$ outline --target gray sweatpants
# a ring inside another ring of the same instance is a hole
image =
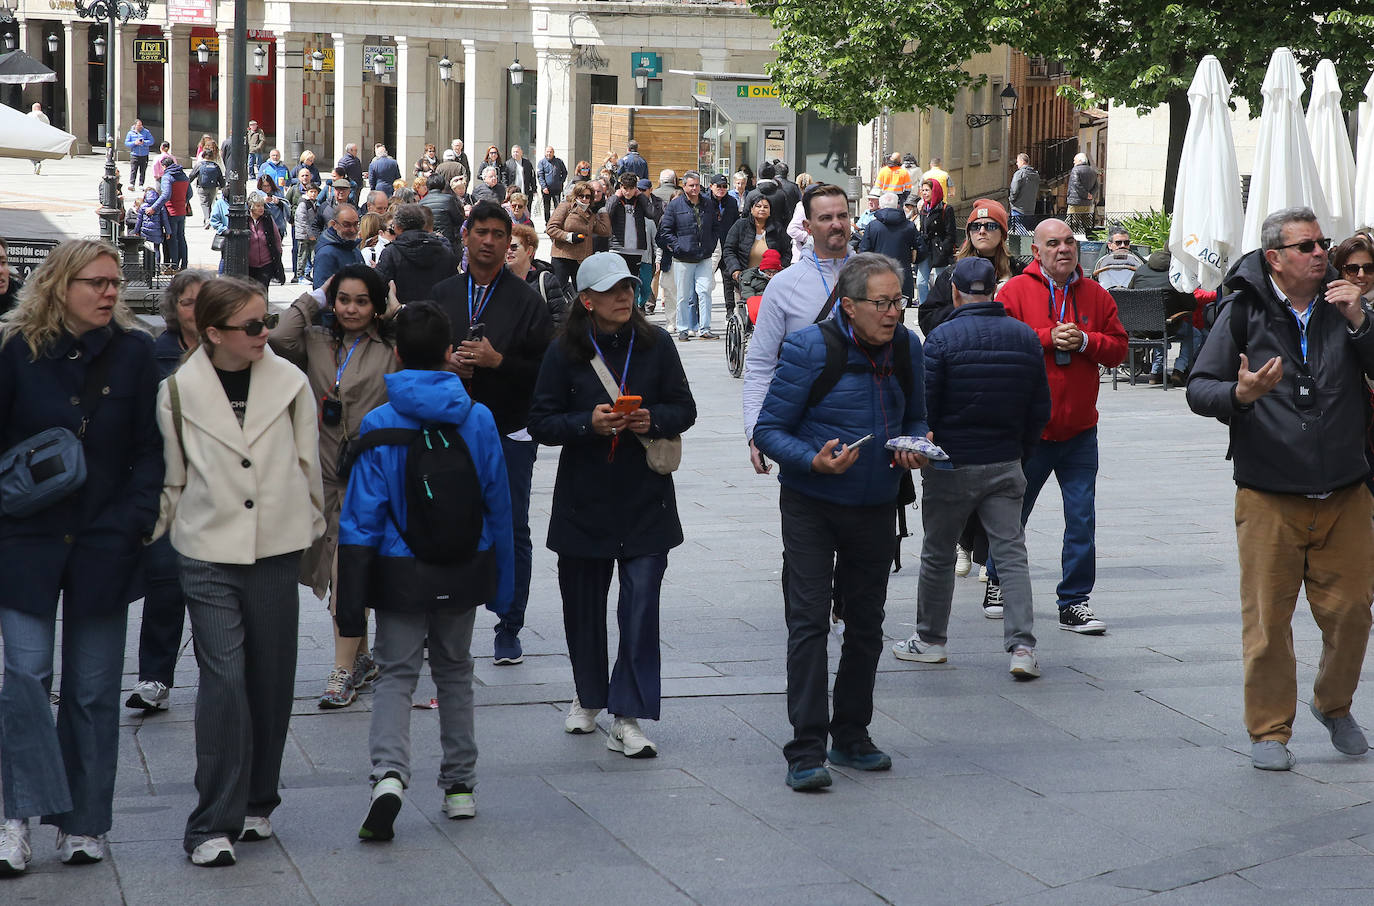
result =
[[[181,582],[191,623],[200,675],[195,714],[196,769],[194,783],[200,798],[186,825],[183,844],[188,853],[205,840],[221,836],[237,841],[245,816],[268,816],[280,802],[278,791],[281,763],[293,703],[297,653],[299,606],[297,583],[301,551],[260,560],[251,565],[228,565],[179,557]]]
[[[460,612],[444,611],[413,613],[373,610],[376,626],[372,653],[381,674],[375,683],[369,741],[374,783],[390,771],[398,773],[405,787],[410,785],[410,730],[412,701],[423,659],[423,648],[427,637],[431,675],[437,690],[442,756],[438,784],[445,791],[457,784],[474,785],[477,754],[474,729],[473,660],[470,651],[476,608],[469,608]]]
[[[949,469],[922,469],[922,511],[924,534],[918,590],[917,627],[920,638],[927,643],[946,645],[955,576],[956,543],[969,515],[976,510],[988,537],[990,557],[996,562],[1004,601],[1004,643],[1009,652],[1020,646],[1034,648],[1032,595],[1021,514],[1026,482],[1020,461],[966,466]]]

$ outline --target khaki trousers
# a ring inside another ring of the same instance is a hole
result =
[[[1374,501],[1363,482],[1319,499],[1238,488],[1235,509],[1240,575],[1244,669],[1244,717],[1252,741],[1275,740],[1287,743],[1291,736],[1297,701],[1296,663],[1292,638],[1291,622],[1299,590],[1305,587],[1312,614],[1322,633],[1323,647],[1313,691],[1313,702],[1323,714],[1333,717],[1348,715],[1359,678],[1371,626],[1371,601],[1374,595]]]

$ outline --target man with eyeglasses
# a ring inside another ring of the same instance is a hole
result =
[[[1135,286],[1134,279],[1139,270],[1144,266],[1144,262],[1131,249],[1131,240],[1129,232],[1124,227],[1116,226],[1111,229],[1106,248],[1093,267],[1092,276],[1101,285],[1108,290]]]
[[[1309,709],[1340,753],[1355,757],[1367,752],[1367,740],[1350,711],[1363,663],[1371,626],[1370,600],[1374,597],[1374,501],[1364,483],[1370,472],[1365,453],[1369,405],[1365,379],[1374,376],[1374,314],[1355,293],[1344,292],[1327,258],[1330,244],[1310,207],[1294,207],[1271,213],[1261,226],[1261,248],[1243,256],[1226,277],[1232,293],[1221,301],[1213,333],[1195,363],[1186,396],[1194,412],[1228,422],[1235,481],[1244,675],[1244,717],[1252,743],[1252,766],[1264,770],[1285,771],[1297,761],[1288,749],[1297,708],[1297,671],[1291,625],[1299,590],[1303,587],[1323,641]]]
[[[364,260],[360,250],[359,228],[361,215],[353,205],[345,203],[337,207],[325,230],[321,234],[316,246],[314,254],[312,284],[315,289],[319,289],[340,269],[349,264],[363,264]]]
[[[856,256],[838,274],[834,317],[791,334],[782,342],[776,373],[768,389],[753,433],[759,449],[780,463],[781,534],[784,547],[783,595],[787,627],[787,708],[794,735],[784,747],[787,786],[797,791],[819,790],[832,784],[825,762],[861,771],[887,771],[893,762],[869,737],[875,674],[883,643],[882,627],[893,548],[899,488],[904,471],[928,464],[919,453],[886,449],[891,437],[927,435],[921,344],[900,322],[905,303],[897,264],[885,256],[867,252]],[[833,712],[828,690],[827,648],[833,587],[843,584],[846,626],[834,685]],[[832,349],[843,349],[844,369],[837,373],[831,368]]]
[[[1023,462],[1026,488],[1021,521],[1026,523],[1039,493],[1052,473],[1057,479],[1061,492],[1065,524],[1062,557],[1063,572],[1057,590],[1060,629],[1083,634],[1100,635],[1106,632],[1106,624],[1096,617],[1088,602],[1095,582],[1095,487],[1099,462],[1097,434],[1099,366],[1114,368],[1121,364],[1127,352],[1127,337],[1110,294],[1080,270],[1078,242],[1068,224],[1058,219],[1046,219],[1036,227],[1032,247],[1035,258],[1020,275],[1011,279],[996,296],[1009,314],[1033,328],[1042,347],[1051,395],[1051,416],[1038,444]],[[988,563],[990,595],[999,581],[994,561]]]

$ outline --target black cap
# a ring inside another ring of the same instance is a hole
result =
[[[723,174],[717,173],[711,177],[710,182],[711,185],[728,186],[729,182],[728,178]]]

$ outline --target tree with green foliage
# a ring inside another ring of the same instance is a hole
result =
[[[752,6],[778,29],[777,60],[767,67],[785,105],[848,123],[868,122],[885,109],[903,111],[936,107],[951,112],[957,92],[978,79],[959,67],[971,57],[1001,43],[1061,62],[1081,81],[1081,90],[1064,89],[1085,105],[1094,97],[1145,110],[1164,104],[1170,108],[1170,132],[1163,205],[1170,210],[1190,109],[1186,92],[1200,59],[1208,53],[1217,56],[1232,83],[1234,95],[1246,98],[1255,117],[1262,109],[1261,88],[1273,48],[1287,45],[1308,73],[1323,56],[1333,59],[1352,108],[1374,65],[1374,13],[1369,0],[1341,3],[1290,0],[1279,8],[1238,0],[1209,0],[1205,3],[1161,3],[1157,0],[938,0],[914,4],[892,0],[761,0]]]

